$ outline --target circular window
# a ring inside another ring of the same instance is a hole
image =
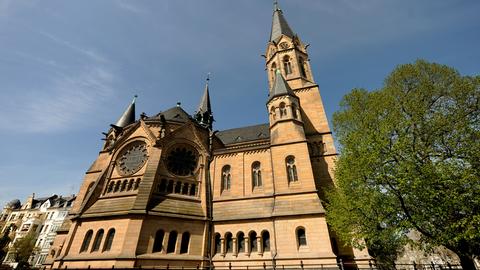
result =
[[[118,167],[120,175],[130,175],[135,173],[142,168],[148,158],[147,154],[147,150],[146,143],[139,141],[132,143],[125,148],[118,157],[117,162]]]
[[[168,170],[172,173],[176,175],[183,176],[193,175],[195,169],[197,165],[198,158],[198,154],[196,150],[192,147],[188,145],[177,145],[172,147],[167,156],[166,161],[166,165]]]

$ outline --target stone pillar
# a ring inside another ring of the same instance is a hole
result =
[[[262,255],[263,253],[263,245],[261,236],[257,236],[257,250],[259,255]]]
[[[226,252],[225,239],[223,236],[221,239],[221,250],[220,252],[222,256],[225,256]]]
[[[238,251],[237,238],[235,237],[232,242],[233,242],[233,255],[236,256],[238,255]]]
[[[245,252],[247,255],[248,256],[249,256],[251,251],[250,248],[250,238],[247,236],[245,239]]]

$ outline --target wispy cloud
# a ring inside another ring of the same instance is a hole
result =
[[[116,2],[118,7],[126,11],[138,14],[143,14],[147,13],[147,9],[138,5],[132,4],[135,2],[133,1],[122,1],[120,0]]]

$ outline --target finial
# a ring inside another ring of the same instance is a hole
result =
[[[278,5],[278,1],[276,0],[274,0],[273,5],[274,3],[274,11],[280,10]]]
[[[208,72],[207,75],[207,79],[206,77],[207,85],[210,79],[211,72]]]
[[[176,105],[178,107],[180,107],[181,106],[181,102],[177,102]]]
[[[132,101],[132,104],[134,104],[138,96],[139,95],[134,95],[134,97]]]

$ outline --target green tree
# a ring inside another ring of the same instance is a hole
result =
[[[0,262],[2,262],[3,261],[8,250],[8,244],[9,244],[11,240],[9,236],[12,226],[10,225],[4,232],[2,236],[1,238],[0,236]]]
[[[354,89],[342,99],[340,111],[335,113],[333,119],[334,128],[341,147],[335,173],[337,187],[328,193],[327,218],[329,223],[342,239],[360,248],[374,244],[395,242],[391,249],[399,248],[407,240],[406,233],[416,229],[421,235],[421,244],[427,248],[440,245],[447,247],[458,255],[464,269],[473,269],[473,256],[480,256],[480,77],[461,76],[454,68],[419,60],[414,63],[398,66],[386,79],[383,87],[376,91]]]
[[[28,261],[30,257],[35,249],[35,243],[36,239],[35,234],[34,232],[29,232],[28,234],[21,238],[15,241],[11,249],[11,253],[13,254],[15,263],[16,262],[18,262],[18,265],[16,269],[29,269],[30,267]]]

